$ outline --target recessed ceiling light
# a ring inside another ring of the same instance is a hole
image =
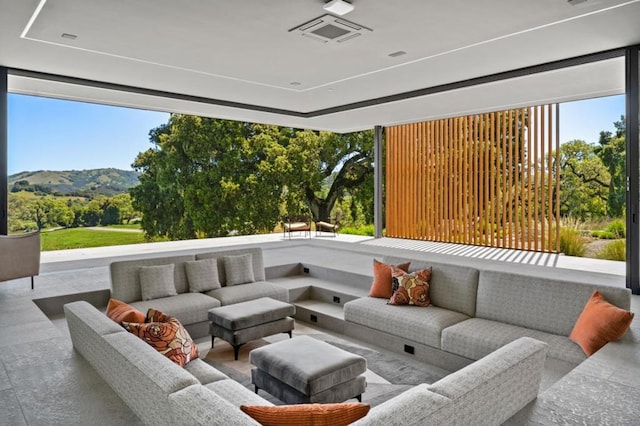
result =
[[[388,54],[389,57],[396,57],[401,56],[406,54],[408,52],[402,51],[398,51]]]
[[[60,36],[63,38],[64,38],[68,39],[73,40],[77,39],[77,35],[68,33],[64,33]]]
[[[323,8],[328,11],[337,15],[341,16],[346,14],[354,10],[354,6],[350,3],[343,0],[332,0],[324,5]]]
[[[290,85],[295,86],[300,86],[301,84],[300,82],[294,81],[295,82],[290,82]]]

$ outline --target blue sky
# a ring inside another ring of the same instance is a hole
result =
[[[9,147],[8,164],[9,174],[25,171],[46,170],[75,170],[112,167],[129,170],[137,154],[151,147],[148,136],[150,130],[168,121],[169,114],[165,113],[107,106],[20,95],[9,94]],[[581,139],[591,143],[597,142],[601,130],[614,130],[613,122],[618,120],[624,112],[624,95],[560,104],[560,137],[562,142],[574,139]]]
[[[9,94],[9,129],[8,168],[9,174],[25,171],[46,170],[76,170],[112,167],[131,171],[131,165],[138,153],[147,150],[151,145],[148,135],[150,130],[168,121],[169,114],[165,113],[67,101],[38,97]]]

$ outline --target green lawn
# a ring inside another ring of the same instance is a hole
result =
[[[126,224],[110,225],[106,226],[109,228],[124,229],[136,229],[140,230],[141,228],[140,224],[138,223],[136,224]]]
[[[73,228],[69,229],[62,229],[41,233],[42,251],[62,250],[67,249],[108,246],[117,245],[122,245],[142,243],[146,242],[143,233],[121,232],[100,231],[82,228]]]

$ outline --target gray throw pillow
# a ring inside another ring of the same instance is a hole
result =
[[[213,258],[209,259],[206,259],[194,261],[189,261],[185,263],[185,267],[189,285],[190,292],[204,292],[221,288],[218,272],[217,259]]]
[[[233,256],[224,256],[223,259],[226,277],[226,285],[231,286],[235,285],[255,282],[252,261],[252,253]]]
[[[166,264],[168,265],[146,266],[139,267],[139,275],[141,288],[142,300],[147,300],[178,295],[174,283],[174,264]]]

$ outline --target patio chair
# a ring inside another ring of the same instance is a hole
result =
[[[34,289],[34,276],[39,274],[40,260],[40,232],[34,232],[29,234],[12,236],[0,235],[0,282],[27,277],[31,277],[31,289]]]
[[[304,215],[299,215],[297,216],[291,216],[285,219],[282,224],[283,228],[284,236],[289,235],[289,240],[291,237],[291,232],[303,232],[305,238],[308,232],[309,238],[311,238],[311,217]]]
[[[332,221],[331,220],[325,221],[321,220],[315,222],[316,236],[323,232],[329,232],[333,233],[334,238],[338,233],[338,229],[340,225],[341,214],[337,213]]]

